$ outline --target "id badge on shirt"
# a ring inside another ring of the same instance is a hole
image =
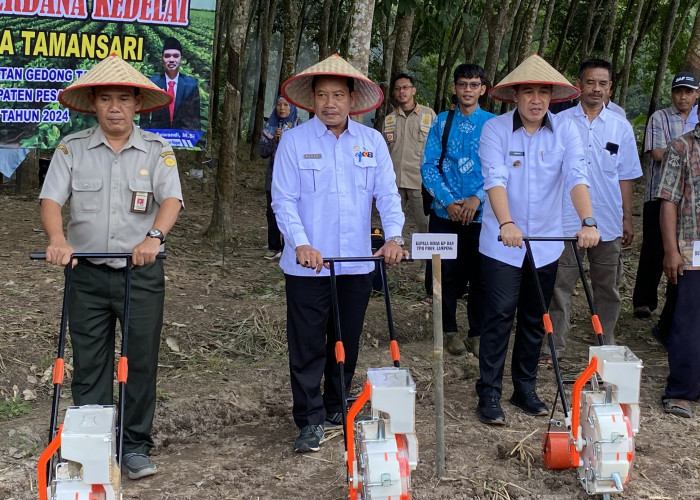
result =
[[[698,241],[694,241],[693,245],[692,262],[692,266],[695,267],[700,267],[700,240],[696,240]]]
[[[147,213],[150,205],[151,198],[151,194],[149,192],[137,191],[132,193],[132,200],[131,213]]]

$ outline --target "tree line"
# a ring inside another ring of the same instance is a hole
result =
[[[612,100],[628,110],[628,116],[649,115],[670,99],[670,80],[677,70],[690,70],[700,77],[700,0],[285,0],[218,0],[217,5],[210,102],[210,122],[208,142],[213,149],[209,154],[218,158],[214,210],[208,234],[212,240],[227,239],[224,228],[233,226],[236,160],[239,141],[257,141],[264,125],[265,96],[278,91],[281,84],[295,73],[336,52],[379,84],[387,98],[373,118],[378,128],[391,107],[390,75],[407,70],[420,82],[417,98],[439,112],[448,107],[454,66],[464,61],[483,65],[489,84],[495,84],[534,51],[574,82],[579,61],[589,57],[598,57],[612,61],[614,89]],[[496,113],[503,111],[500,103],[488,102],[485,106]],[[251,148],[251,157],[255,156],[257,148]]]

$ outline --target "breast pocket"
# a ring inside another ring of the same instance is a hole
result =
[[[373,191],[374,187],[374,183],[377,164],[376,159],[372,158],[368,158],[364,157],[359,163],[355,162],[354,168],[355,184],[356,186],[364,191]]]
[[[101,179],[78,179],[76,178],[72,180],[72,186],[71,205],[73,209],[79,212],[97,212],[102,209],[103,197],[102,189],[103,185]]]
[[[132,194],[132,198],[130,202],[130,212],[135,213],[145,214],[152,212],[153,194],[153,187],[150,180],[140,179],[131,179],[129,182],[129,188]]]
[[[543,166],[549,168],[553,168],[560,169],[563,161],[564,150],[557,151],[543,151],[541,154],[541,158]]]
[[[302,193],[311,193],[321,191],[324,186],[324,177],[325,166],[321,160],[315,160],[305,159],[300,161],[299,165],[300,177],[300,189]]]
[[[618,158],[618,154],[611,154],[606,151],[601,152],[602,158],[602,169],[606,174],[611,175],[617,174]]]

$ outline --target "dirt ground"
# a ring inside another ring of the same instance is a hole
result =
[[[338,436],[325,442],[319,453],[298,455],[291,449],[297,430],[291,417],[291,398],[285,340],[284,276],[276,263],[262,259],[266,239],[262,164],[245,164],[238,176],[239,194],[233,244],[223,249],[209,245],[202,234],[210,219],[213,198],[200,192],[200,181],[186,174],[193,165],[180,160],[187,207],[168,239],[166,310],[161,353],[153,456],[160,473],[138,481],[123,480],[123,498],[144,500],[235,499],[347,499],[342,441]],[[422,302],[421,285],[413,279],[418,263],[408,263],[390,271],[394,318],[402,354],[402,365],[409,368],[418,386],[416,418],[420,464],[412,475],[413,499],[586,499],[574,470],[550,471],[543,467],[540,442],[548,418],[527,416],[506,402],[512,389],[507,368],[503,405],[508,424],[503,428],[484,426],[475,416],[478,363],[473,356],[445,356],[446,475],[437,478],[435,463],[435,424],[431,309]],[[0,434],[0,500],[37,499],[36,461],[47,439],[52,387],[50,377],[58,339],[63,270],[28,260],[28,253],[46,248],[38,214],[37,187],[18,196],[0,192]],[[616,334],[619,343],[629,346],[644,362],[641,397],[641,420],[632,477],[621,498],[629,499],[700,499],[700,421],[665,415],[659,403],[668,369],[665,353],[649,334],[653,320],[641,321],[632,317],[631,296],[641,235],[641,207],[635,207],[636,236],[633,249],[625,251],[624,303]],[[368,367],[389,366],[388,336],[382,296],[371,298],[354,388],[360,389]],[[585,367],[592,336],[583,289],[574,301],[572,338],[563,365],[565,376],[572,377]],[[551,404],[556,391],[553,370],[541,370],[537,387],[541,398]],[[514,457],[509,454],[521,440],[524,457]],[[60,407],[70,405],[70,391],[65,387]],[[460,303],[460,324],[466,323],[466,307]],[[66,351],[69,386],[71,350]],[[637,200],[642,198],[641,186],[637,186]]]

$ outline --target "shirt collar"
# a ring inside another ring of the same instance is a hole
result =
[[[137,130],[134,124],[129,138],[120,151],[133,147],[143,151],[147,151],[146,143],[145,142],[139,133],[136,133]],[[88,144],[88,149],[92,149],[102,144],[111,147],[100,126],[98,124]]]
[[[406,112],[399,106],[395,106],[394,113],[398,115],[402,114],[405,116],[407,116]],[[419,104],[414,101],[415,106],[411,114],[418,114],[419,110]]]
[[[329,130],[325,124],[319,119],[315,114],[313,120],[315,132],[317,137],[321,137],[323,135]],[[351,135],[356,136],[358,133],[358,123],[353,120],[349,116],[347,117],[348,123],[347,130]]]
[[[166,83],[166,84],[170,81],[174,81],[175,83],[175,85],[177,85],[179,77],[179,71],[175,78],[171,79],[167,74],[165,75]]]
[[[588,117],[582,107],[580,101],[575,108],[574,116],[579,117],[585,117],[588,121]],[[594,120],[600,118],[604,123],[606,120],[606,118],[611,111],[603,104],[602,110]]]
[[[461,120],[466,120],[473,121],[472,118],[474,118],[478,117],[481,112],[482,114],[482,111],[478,103],[477,105],[473,112],[468,115],[464,115],[459,106],[459,105],[456,106],[455,111],[456,116]]]
[[[519,113],[516,107],[513,114],[513,127],[512,131],[514,132],[518,130],[519,128],[524,127]],[[547,127],[553,133],[553,126],[549,116],[549,112],[546,112],[545,116],[544,116],[542,124],[540,128]]]

